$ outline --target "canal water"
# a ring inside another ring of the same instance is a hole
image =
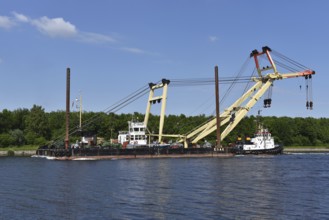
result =
[[[329,219],[329,154],[291,154],[275,156],[241,156],[232,158],[154,159],[138,159],[95,161],[55,161],[38,158],[24,158],[10,157],[0,158],[0,219],[178,219]]]

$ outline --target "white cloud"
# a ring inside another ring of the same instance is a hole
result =
[[[95,33],[84,32],[80,32],[79,35],[79,39],[84,42],[93,43],[112,43],[116,41],[113,37],[106,35],[99,34]]]
[[[209,40],[210,42],[214,42],[218,40],[219,39],[215,36],[209,36]]]
[[[96,33],[86,32],[81,32],[71,23],[67,21],[60,17],[58,18],[49,18],[45,16],[37,19],[30,19],[25,15],[14,12],[13,13],[16,19],[21,22],[25,22],[29,23],[37,28],[37,30],[44,34],[54,38],[58,37],[61,38],[75,37],[79,40],[83,42],[92,43],[112,43],[116,41],[113,37]]]
[[[142,54],[147,53],[143,50],[138,48],[127,47],[123,47],[125,48],[122,48],[122,50],[132,53],[137,54]]]
[[[30,21],[30,19],[26,16],[25,15],[14,12],[13,13],[13,14],[16,20],[20,22],[25,22],[25,23]]]
[[[41,33],[47,36],[54,38],[72,38],[72,39],[87,43],[116,43],[117,39],[109,35],[105,35],[97,33],[79,31],[74,24],[73,24],[61,17],[53,18],[49,18],[46,16],[34,19],[27,16],[14,11],[12,13],[12,17],[0,16],[0,28],[10,28],[13,26],[20,24],[26,24],[30,25],[35,28]],[[141,54],[158,55],[158,54],[146,51],[139,48],[133,47],[122,47],[121,50],[131,53],[136,54]],[[213,41],[217,39],[216,37]]]
[[[0,16],[0,28],[3,28],[8,29],[14,26],[15,24],[14,20],[13,22],[12,19],[6,16]]]
[[[46,16],[36,19],[32,19],[25,15],[16,12],[12,12],[14,18],[10,19],[11,20],[15,19],[17,22],[26,23],[27,23],[37,28],[37,30],[44,34],[49,36],[52,37],[71,37],[77,35],[77,30],[75,26],[69,22],[60,17],[56,18],[49,18]]]
[[[45,16],[38,19],[31,20],[31,24],[35,26],[42,33],[51,37],[64,37],[62,38],[71,37],[77,35],[77,31],[76,27],[69,22],[66,21],[62,18],[52,18],[52,19]]]

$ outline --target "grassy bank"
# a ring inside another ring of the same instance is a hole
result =
[[[7,156],[19,156],[28,157],[34,155],[38,146],[32,145],[26,145],[24,146],[15,146],[3,148],[0,148],[0,157]]]
[[[329,149],[329,146],[284,146],[284,148],[290,149],[288,148],[295,149]]]
[[[34,145],[26,145],[22,146],[13,146],[4,148],[0,148],[0,151],[10,151],[8,150],[17,151],[31,151],[35,150],[40,146]]]

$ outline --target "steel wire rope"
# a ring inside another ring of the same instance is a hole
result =
[[[116,112],[124,107],[120,107],[121,105],[125,106],[136,100],[137,99],[134,99],[136,96],[140,97],[142,96],[138,96],[140,94],[145,95],[147,88],[146,88],[142,90],[143,86],[142,88],[137,90],[133,93],[124,98],[117,102],[115,103],[118,104],[114,106],[114,104],[111,106],[100,112],[108,113],[112,112]],[[82,126],[83,128],[94,121],[94,119],[98,119],[99,115],[96,115],[86,120]],[[130,102],[128,101],[132,100],[133,98],[134,100]],[[138,93],[135,95],[133,94]]]
[[[194,78],[195,79],[188,79],[182,80],[184,79],[175,80],[171,80],[171,84],[168,86],[173,87],[194,86],[207,85],[213,85],[215,81],[213,80],[215,79],[208,78],[210,79],[202,78],[198,79]],[[219,84],[229,84],[233,82],[237,82],[237,83],[241,82],[243,83],[250,80],[250,78],[246,76],[242,76],[244,77],[226,77],[222,78],[219,80]]]
[[[137,90],[127,96],[116,102],[112,105],[108,107],[104,110],[102,111],[104,112],[108,112],[112,110],[113,109],[114,109],[118,106],[123,105],[121,104],[129,100],[135,96],[135,94],[141,94],[139,93],[144,92],[149,89],[149,86],[147,85],[145,86],[144,86]]]
[[[232,90],[238,81],[233,81],[233,82],[222,98],[220,101],[220,105],[222,105],[224,103],[226,98]],[[242,66],[236,77],[234,77],[234,79],[238,79],[242,72],[244,72],[247,68],[250,62],[250,57],[248,57]],[[247,79],[240,83],[247,83],[247,86],[251,81],[251,77],[246,76],[242,77],[245,79]],[[215,114],[216,110],[214,110],[213,113],[214,116]],[[252,72],[251,76],[254,74]],[[246,91],[246,86],[245,89]]]
[[[302,69],[310,69],[310,68],[294,60],[293,60],[290,58],[278,52],[279,51],[272,50],[272,53],[277,56],[280,57],[290,63],[297,66]]]
[[[94,116],[83,123],[81,127],[75,126],[77,127],[74,127],[69,130],[69,134],[70,136],[76,133],[81,130],[83,129],[81,128],[86,128],[87,126],[100,119],[101,117],[100,115],[96,115]],[[125,107],[146,94],[148,92],[140,94],[137,98],[136,96],[131,102],[128,102],[120,107],[120,108],[110,112],[114,112],[114,113]],[[62,135],[53,140],[55,143],[59,141],[64,135]],[[104,113],[106,113],[105,111]]]
[[[310,70],[312,69],[308,67],[284,55],[278,52],[273,50],[272,53],[274,55],[275,59],[272,60],[279,66],[283,68],[293,72],[297,72],[309,69]],[[306,107],[312,109],[313,103],[312,98],[313,100],[312,89],[312,75],[308,76],[305,76],[305,80],[306,98]],[[280,61],[276,59],[277,58],[281,60]],[[285,63],[283,62],[287,62],[287,64]]]
[[[311,104],[310,102],[310,107],[312,110],[313,106],[313,91],[312,86],[313,88],[312,83],[312,75],[310,75],[309,78],[309,88],[310,86],[309,91],[310,100]]]
[[[144,86],[130,94],[124,98],[118,101],[114,104],[102,111],[103,112],[105,113],[116,112],[118,111],[129,104],[135,101],[146,94],[148,91],[149,86]],[[69,135],[71,135],[77,132],[81,129],[85,127],[93,122],[97,120],[102,116],[98,115],[95,115],[83,123],[81,127],[77,128],[75,127],[70,129],[69,131]],[[61,135],[51,141],[55,143],[59,141],[64,135]],[[136,93],[137,93],[137,95],[133,95]]]
[[[297,72],[301,70],[291,66],[288,66],[288,65],[281,62],[275,59],[273,59],[274,61],[277,65],[278,66],[282,67],[283,68],[292,72]]]
[[[305,81],[306,97],[306,107],[312,109],[313,103],[312,86],[312,75],[305,77]],[[301,70],[310,69],[312,68],[310,68],[280,53],[276,51],[274,51],[274,54],[282,59],[287,62],[299,68],[299,70],[293,69],[297,72]]]
[[[299,66],[296,66],[295,64],[293,64],[294,66],[291,66],[292,63],[290,61],[289,64],[284,63],[286,61],[287,62],[287,60],[282,58],[282,57],[274,56],[274,57],[272,57],[272,59],[276,65],[276,66],[282,67],[281,68],[291,71],[291,72],[297,72],[301,70],[301,68],[295,68]],[[263,56],[260,56],[261,59],[259,60],[264,61],[264,60],[268,62],[269,62],[268,59]],[[278,58],[277,60],[276,58]],[[273,58],[276,57],[276,58]],[[260,63],[261,64],[261,62]],[[289,65],[290,64],[290,65]]]
[[[296,65],[296,64],[292,62],[288,62],[290,61],[282,57],[274,55],[273,61],[278,65],[276,66],[279,66],[283,68],[292,72],[298,72],[304,69],[306,68],[301,68],[301,66],[300,65]]]
[[[250,62],[250,57],[247,57],[247,58],[238,72],[235,77],[234,76],[231,84],[224,94],[224,95],[220,100],[220,105],[223,105],[224,101],[225,103],[226,98],[236,84],[238,80],[242,73],[243,72],[245,71],[247,67]],[[212,120],[214,119],[214,115],[211,119],[210,117],[209,120],[205,122],[199,126],[198,126],[185,134],[186,135],[193,132],[194,131],[198,129],[208,123]],[[248,82],[249,81],[252,79],[248,78]]]
[[[122,101],[116,103],[120,103],[110,109],[108,108],[107,107],[106,111],[101,111],[107,114],[111,112],[115,113],[116,112],[120,110],[126,106],[130,104],[146,94],[148,91],[148,89],[146,89],[139,91],[141,89],[139,89],[137,94],[133,96],[131,95],[130,95],[126,98],[122,99]],[[85,127],[92,123],[100,118],[100,115],[96,115],[86,121],[82,126],[81,128]]]
[[[309,82],[307,77],[305,81],[306,95],[306,106],[308,109],[309,97]]]
[[[173,87],[179,87],[186,86],[190,86],[192,85],[187,83],[193,82],[193,85],[191,86],[209,85],[213,85],[215,81],[214,80],[210,78],[208,79],[204,78],[198,79],[194,78],[196,79],[189,80],[185,80],[185,83],[183,79],[175,80],[171,80],[171,82],[174,82],[174,85],[171,84],[168,86]],[[238,83],[247,83],[251,82],[251,78],[247,76],[242,76],[244,77],[224,77],[224,81],[222,78],[219,82],[219,84],[229,84],[233,82]],[[209,98],[210,99],[206,100],[207,102],[211,99]],[[214,115],[214,111],[213,113],[210,115]],[[222,103],[222,100],[219,102]],[[179,120],[178,124],[180,122]],[[208,121],[204,122],[207,123],[207,122]],[[182,118],[181,121],[183,120]],[[182,124],[181,127],[183,126]],[[210,106],[209,104],[208,106]],[[199,106],[198,108],[200,108]],[[187,81],[189,82],[186,82]],[[180,83],[177,83],[178,82]],[[197,84],[198,83],[200,84]]]
[[[226,98],[230,93],[236,84],[236,81],[241,74],[245,71],[247,67],[250,62],[250,59],[249,56],[243,64],[239,72],[238,72],[236,77],[234,78],[237,79],[233,81],[233,82],[228,89],[224,94],[225,95],[221,98],[220,102],[221,104],[225,102]],[[250,81],[250,78],[249,79]]]

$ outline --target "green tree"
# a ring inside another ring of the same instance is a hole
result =
[[[2,133],[1,135],[0,133],[0,147],[7,147],[11,145],[14,145],[14,140],[12,136],[10,134],[6,133]]]
[[[34,105],[31,109],[29,114],[27,115],[25,119],[26,129],[25,129],[28,136],[27,140],[30,144],[34,144],[34,140],[37,138],[42,137],[48,140],[50,137],[50,132],[48,120],[46,114],[41,106]]]
[[[13,129],[15,130],[11,130],[9,133],[13,139],[13,144],[17,146],[20,146],[25,144],[25,139],[23,131],[19,129]]]
[[[53,140],[65,135],[65,112],[63,111],[55,111],[47,114],[48,121],[51,134],[51,139]]]
[[[4,109],[0,114],[0,133],[8,132],[11,128],[12,130],[13,123],[12,112],[6,109]]]
[[[28,115],[29,111],[29,110],[25,108],[23,109],[18,109],[13,111],[12,114],[12,129],[19,129],[23,131],[25,128],[25,117]]]

